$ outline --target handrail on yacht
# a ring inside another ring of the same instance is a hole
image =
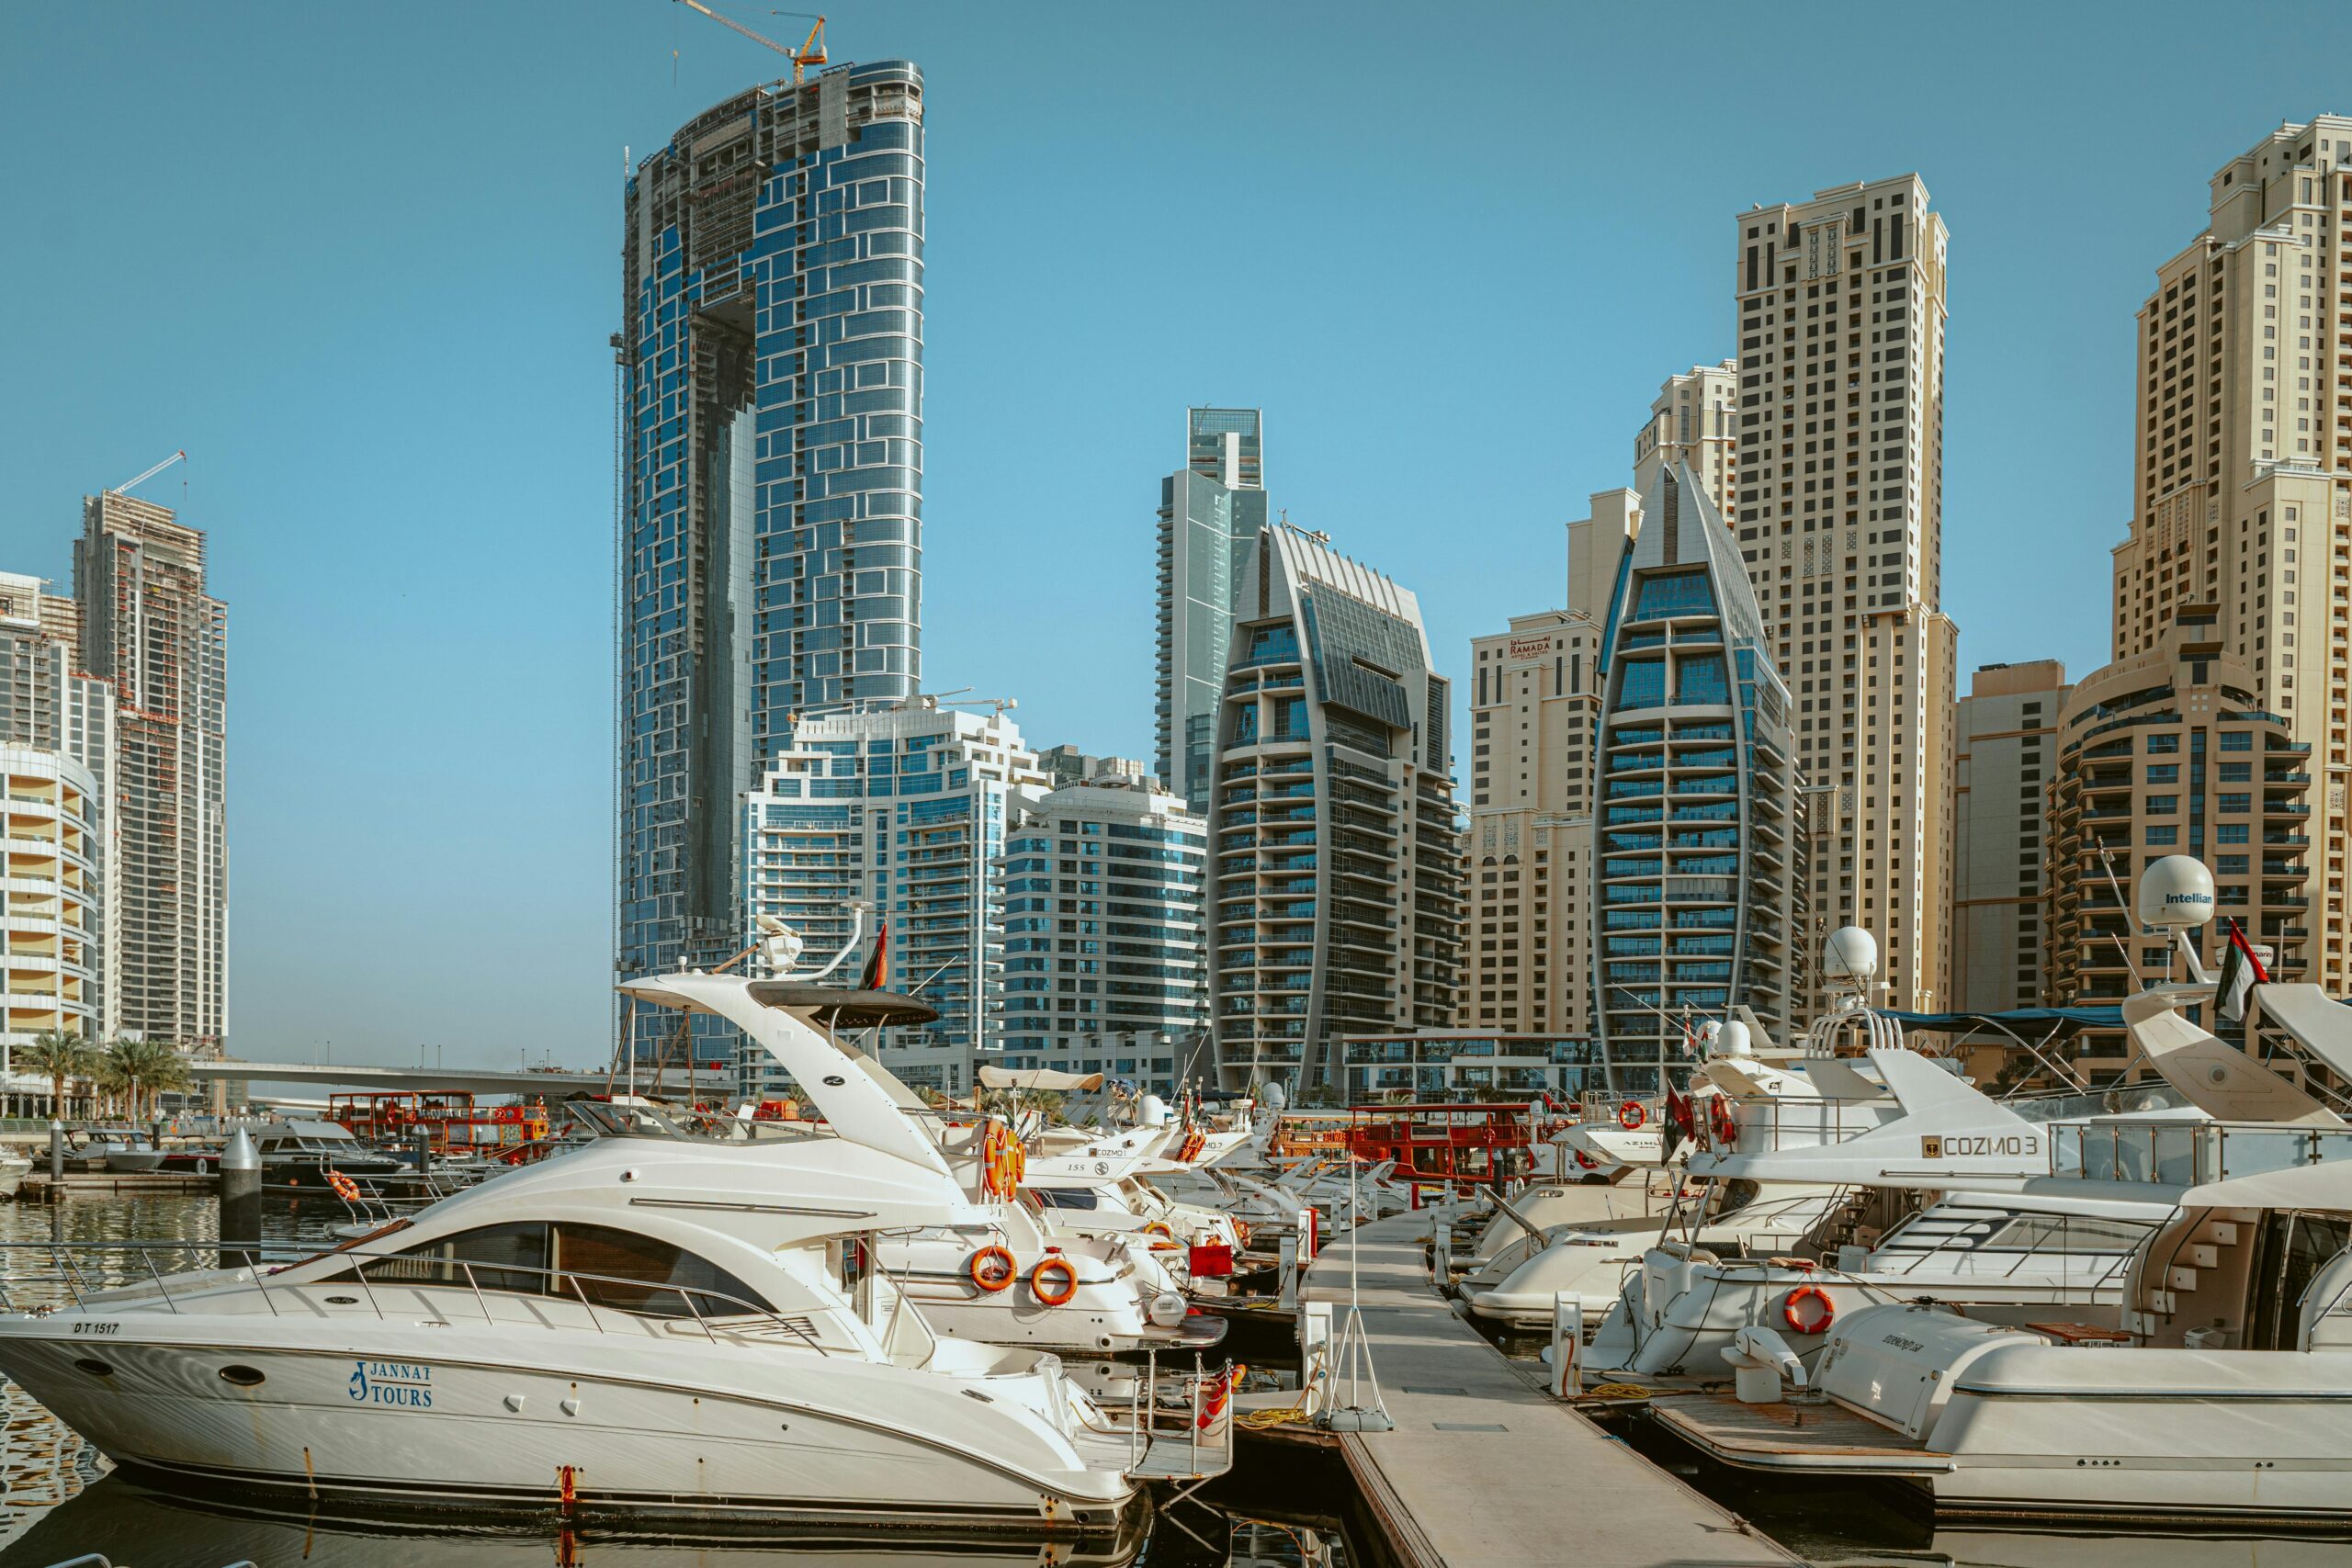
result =
[[[792,1336],[824,1356],[834,1354],[807,1325],[775,1310],[714,1290],[518,1263],[483,1263],[482,1267],[505,1273],[532,1275],[554,1283],[557,1297],[568,1284],[598,1334],[605,1331],[598,1305],[584,1292],[583,1281],[677,1296],[689,1317],[712,1344],[720,1342],[712,1319],[741,1316]],[[153,1254],[162,1251],[210,1251],[216,1244],[195,1242],[0,1242],[0,1252],[48,1252],[78,1308],[87,1306],[83,1289],[90,1283],[72,1257],[75,1252],[135,1255],[144,1263],[165,1309],[175,1314],[181,1312],[165,1275],[155,1268]],[[365,1266],[394,1258],[458,1269],[487,1324],[537,1321],[526,1318],[501,1320],[492,1312],[472,1261],[345,1247],[317,1257],[350,1258],[350,1279],[360,1286],[379,1321],[386,1316]],[[258,1248],[243,1250],[244,1270],[273,1316],[282,1316]],[[678,1321],[678,1314],[637,1312],[625,1307],[606,1307],[636,1322]],[[421,1280],[380,1281],[446,1290],[455,1281]],[[736,1309],[732,1313],[706,1314],[697,1297]],[[6,1284],[18,1281],[0,1281],[0,1310],[25,1311],[7,1299]],[[341,1282],[318,1280],[310,1285]]]

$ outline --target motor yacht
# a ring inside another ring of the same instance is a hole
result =
[[[269,1122],[253,1130],[266,1188],[288,1190],[296,1195],[326,1199],[337,1193],[331,1179],[336,1174],[369,1191],[413,1174],[405,1161],[363,1143],[340,1123],[314,1119]]]
[[[1839,1320],[1808,1382],[1823,1399],[1792,1420],[1722,1395],[1678,1394],[1651,1406],[1661,1425],[1721,1461],[1757,1471],[1880,1478],[1925,1495],[1939,1516],[2197,1524],[2342,1525],[2352,1520],[2352,1160],[2337,1157],[2198,1183],[2179,1194],[2179,1212],[2133,1254],[2122,1326],[2103,1331],[2056,1322],[2026,1326],[1982,1322],[1933,1305],[1896,1303],[1862,1308]],[[2211,1158],[2223,1156],[2227,1128],[2191,1129]]]
[[[825,1124],[748,1142],[614,1134],[467,1190],[369,1237],[288,1265],[161,1277],[107,1292],[78,1291],[70,1305],[0,1315],[0,1369],[126,1470],[174,1485],[262,1487],[336,1499],[400,1497],[414,1506],[514,1509],[635,1521],[677,1517],[732,1526],[919,1525],[970,1533],[1115,1532],[1143,1477],[1179,1471],[1162,1438],[1119,1425],[1067,1382],[1054,1355],[942,1337],[873,1261],[883,1233],[991,1223],[885,1092],[790,1011],[763,1005],[757,980],[683,971],[628,983],[637,999],[727,1017],[777,1057],[816,1102]]]

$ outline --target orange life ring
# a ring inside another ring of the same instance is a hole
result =
[[[1731,1152],[1736,1140],[1736,1123],[1727,1098],[1719,1094],[1712,1100],[1710,1108],[1710,1121],[1714,1136],[1713,1141],[1724,1152]]]
[[[1164,1222],[1156,1220],[1148,1223],[1141,1227],[1143,1234],[1151,1235],[1172,1240],[1175,1236],[1171,1227]]]
[[[1065,1304],[1074,1297],[1078,1284],[1078,1278],[1074,1266],[1060,1257],[1048,1257],[1038,1263],[1031,1271],[1029,1280],[1032,1292],[1042,1304],[1051,1308]],[[1049,1289],[1046,1281],[1049,1272],[1057,1275],[1060,1282],[1057,1288]]]
[[[1581,1149],[1573,1151],[1576,1163],[1582,1168],[1589,1170],[1598,1169],[1598,1161]]]
[[[985,1293],[996,1293],[1008,1288],[1018,1274],[1016,1262],[1009,1250],[1000,1246],[989,1246],[976,1252],[967,1263],[967,1273],[973,1284]]]
[[[327,1174],[328,1183],[337,1197],[347,1202],[356,1202],[360,1197],[360,1189],[352,1179],[337,1171],[330,1170]]]
[[[1639,1101],[1628,1100],[1622,1103],[1619,1109],[1618,1119],[1622,1127],[1627,1131],[1639,1130],[1646,1122],[1646,1110]]]
[[[1783,1321],[1792,1331],[1810,1336],[1825,1333],[1835,1320],[1836,1309],[1832,1298],[1817,1285],[1804,1285],[1790,1292],[1783,1305]],[[1819,1315],[1815,1320],[1800,1311],[1801,1304],[1809,1302],[1819,1303]]]
[[[987,1196],[1000,1199],[1011,1197],[1017,1187],[1017,1180],[1011,1178],[1008,1147],[1018,1148],[1018,1144],[1008,1127],[1001,1122],[992,1119],[987,1123],[980,1150],[983,1188]]]
[[[1205,1135],[1196,1130],[1188,1134],[1181,1145],[1176,1156],[1179,1163],[1188,1163],[1199,1156],[1205,1146]]]

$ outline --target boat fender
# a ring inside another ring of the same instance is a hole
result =
[[[1832,1298],[1818,1286],[1804,1285],[1790,1292],[1783,1304],[1782,1314],[1787,1326],[1797,1333],[1812,1336],[1826,1333],[1835,1321],[1836,1308]]]
[[[1014,1258],[1009,1250],[1000,1246],[989,1246],[974,1253],[967,1263],[967,1272],[972,1283],[984,1292],[994,1293],[1003,1291],[1012,1283],[1018,1272]]]
[[[1075,1268],[1064,1258],[1047,1258],[1036,1265],[1029,1276],[1030,1288],[1035,1298],[1045,1306],[1057,1307],[1069,1303],[1076,1293],[1078,1279]]]

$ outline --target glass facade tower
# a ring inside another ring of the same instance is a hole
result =
[[[617,362],[616,969],[630,975],[723,957],[741,938],[740,801],[789,742],[796,716],[898,703],[919,691],[923,184],[921,72],[906,61],[837,67],[804,84],[755,87],[709,109],[639,164],[626,185],[622,330],[612,338]]]
[[[1622,558],[1603,639],[1603,709],[1597,748],[1596,1010],[1600,1043],[1614,1088],[1655,1092],[1664,1073],[1696,1065],[1684,1042],[1700,1020],[1745,1005],[1778,1043],[1799,1019],[1791,1007],[1804,872],[1786,689],[1765,649],[1763,624],[1738,548],[1689,465],[1678,464],[1653,476],[1637,536]]]
[[[1156,764],[1162,782],[1197,810],[1205,810],[1216,747],[1216,725],[1237,597],[1269,514],[1262,471],[1262,417],[1260,410],[1200,407],[1187,410],[1187,467],[1163,479],[1159,514],[1156,677]]]

